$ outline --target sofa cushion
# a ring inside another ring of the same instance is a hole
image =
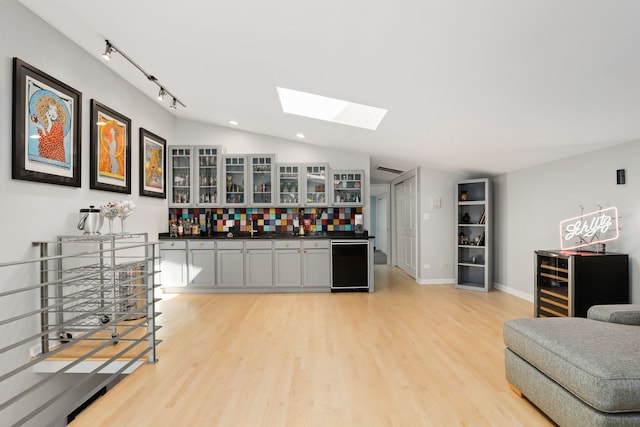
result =
[[[504,323],[504,341],[508,348],[589,405],[602,412],[623,412],[640,411],[640,327],[605,322],[582,318],[530,318],[510,320]]]
[[[596,320],[632,325],[640,325],[640,304],[612,304],[610,305],[597,305],[590,307],[587,313],[587,317]]]

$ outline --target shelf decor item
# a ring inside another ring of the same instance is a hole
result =
[[[139,132],[140,148],[140,195],[165,199],[166,197],[166,140],[141,127]]]
[[[118,112],[92,99],[91,104],[90,173],[90,188],[122,193],[131,194],[131,140],[130,136],[131,120]]]
[[[121,220],[122,234],[126,234],[125,223],[126,218],[132,214],[136,207],[133,201],[129,200],[124,200],[126,201],[121,201],[117,203],[118,215]]]
[[[464,191],[464,190],[460,192],[460,195],[459,200],[462,201],[467,201],[468,199],[468,195],[467,191]]]
[[[108,219],[109,223],[109,235],[114,234],[113,227],[113,222],[114,218],[118,216],[118,209],[115,203],[110,202],[108,204],[101,206],[101,213],[104,217]]]
[[[12,178],[17,179],[77,187],[81,187],[81,112],[82,96],[80,92],[17,58],[13,58],[13,91],[12,156]]]

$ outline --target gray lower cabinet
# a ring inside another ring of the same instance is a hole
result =
[[[277,287],[298,287],[302,285],[302,260],[301,241],[297,240],[276,240],[274,243],[274,285]]]
[[[242,240],[235,241],[217,241],[216,261],[217,267],[216,275],[217,287],[222,288],[240,288],[244,286],[244,245]]]
[[[313,240],[302,242],[303,249],[302,253],[303,275],[302,287],[325,287],[330,288],[331,284],[330,277],[330,240]]]
[[[272,241],[268,240],[251,241],[249,240],[245,242],[245,269],[246,287],[273,287],[273,258]]]
[[[299,240],[301,239],[281,240],[239,239],[237,240],[174,240],[161,242],[161,283],[164,288],[174,289],[173,292],[181,292],[177,288],[212,289],[255,289],[278,288],[293,291],[297,288],[308,288],[311,292],[330,290],[330,239]]]
[[[215,286],[216,275],[215,262],[216,251],[214,241],[204,241],[190,240],[188,243],[188,262],[189,286],[201,288],[210,288]]]
[[[164,288],[177,287],[183,287],[187,286],[188,280],[187,263],[187,245],[186,241],[164,241],[160,243],[161,264],[160,283]]]

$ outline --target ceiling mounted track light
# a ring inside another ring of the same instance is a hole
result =
[[[160,89],[157,98],[160,102],[163,100],[165,95],[171,96],[172,100],[170,107],[174,111],[179,103],[183,108],[187,106],[183,103],[174,95],[152,75],[148,73],[121,50],[112,44],[109,40],[105,40],[106,46],[105,52],[102,55],[105,60],[110,60],[113,52],[117,52],[130,63],[146,76],[146,78],[156,84]]]
[[[111,55],[114,50],[112,46],[109,42],[110,41],[106,41],[106,46],[105,51],[102,55],[102,57],[106,60],[111,60]]]

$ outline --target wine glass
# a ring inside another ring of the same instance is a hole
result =
[[[101,214],[106,218],[109,220],[109,233],[107,233],[111,235],[114,234],[113,229],[113,221],[116,216],[118,216],[118,210],[117,206],[113,203],[109,203],[106,205],[101,206]]]
[[[134,212],[136,205],[130,200],[120,201],[117,205],[118,215],[120,217],[121,221],[122,230],[122,234],[126,234],[125,227],[125,221],[128,216]]]

